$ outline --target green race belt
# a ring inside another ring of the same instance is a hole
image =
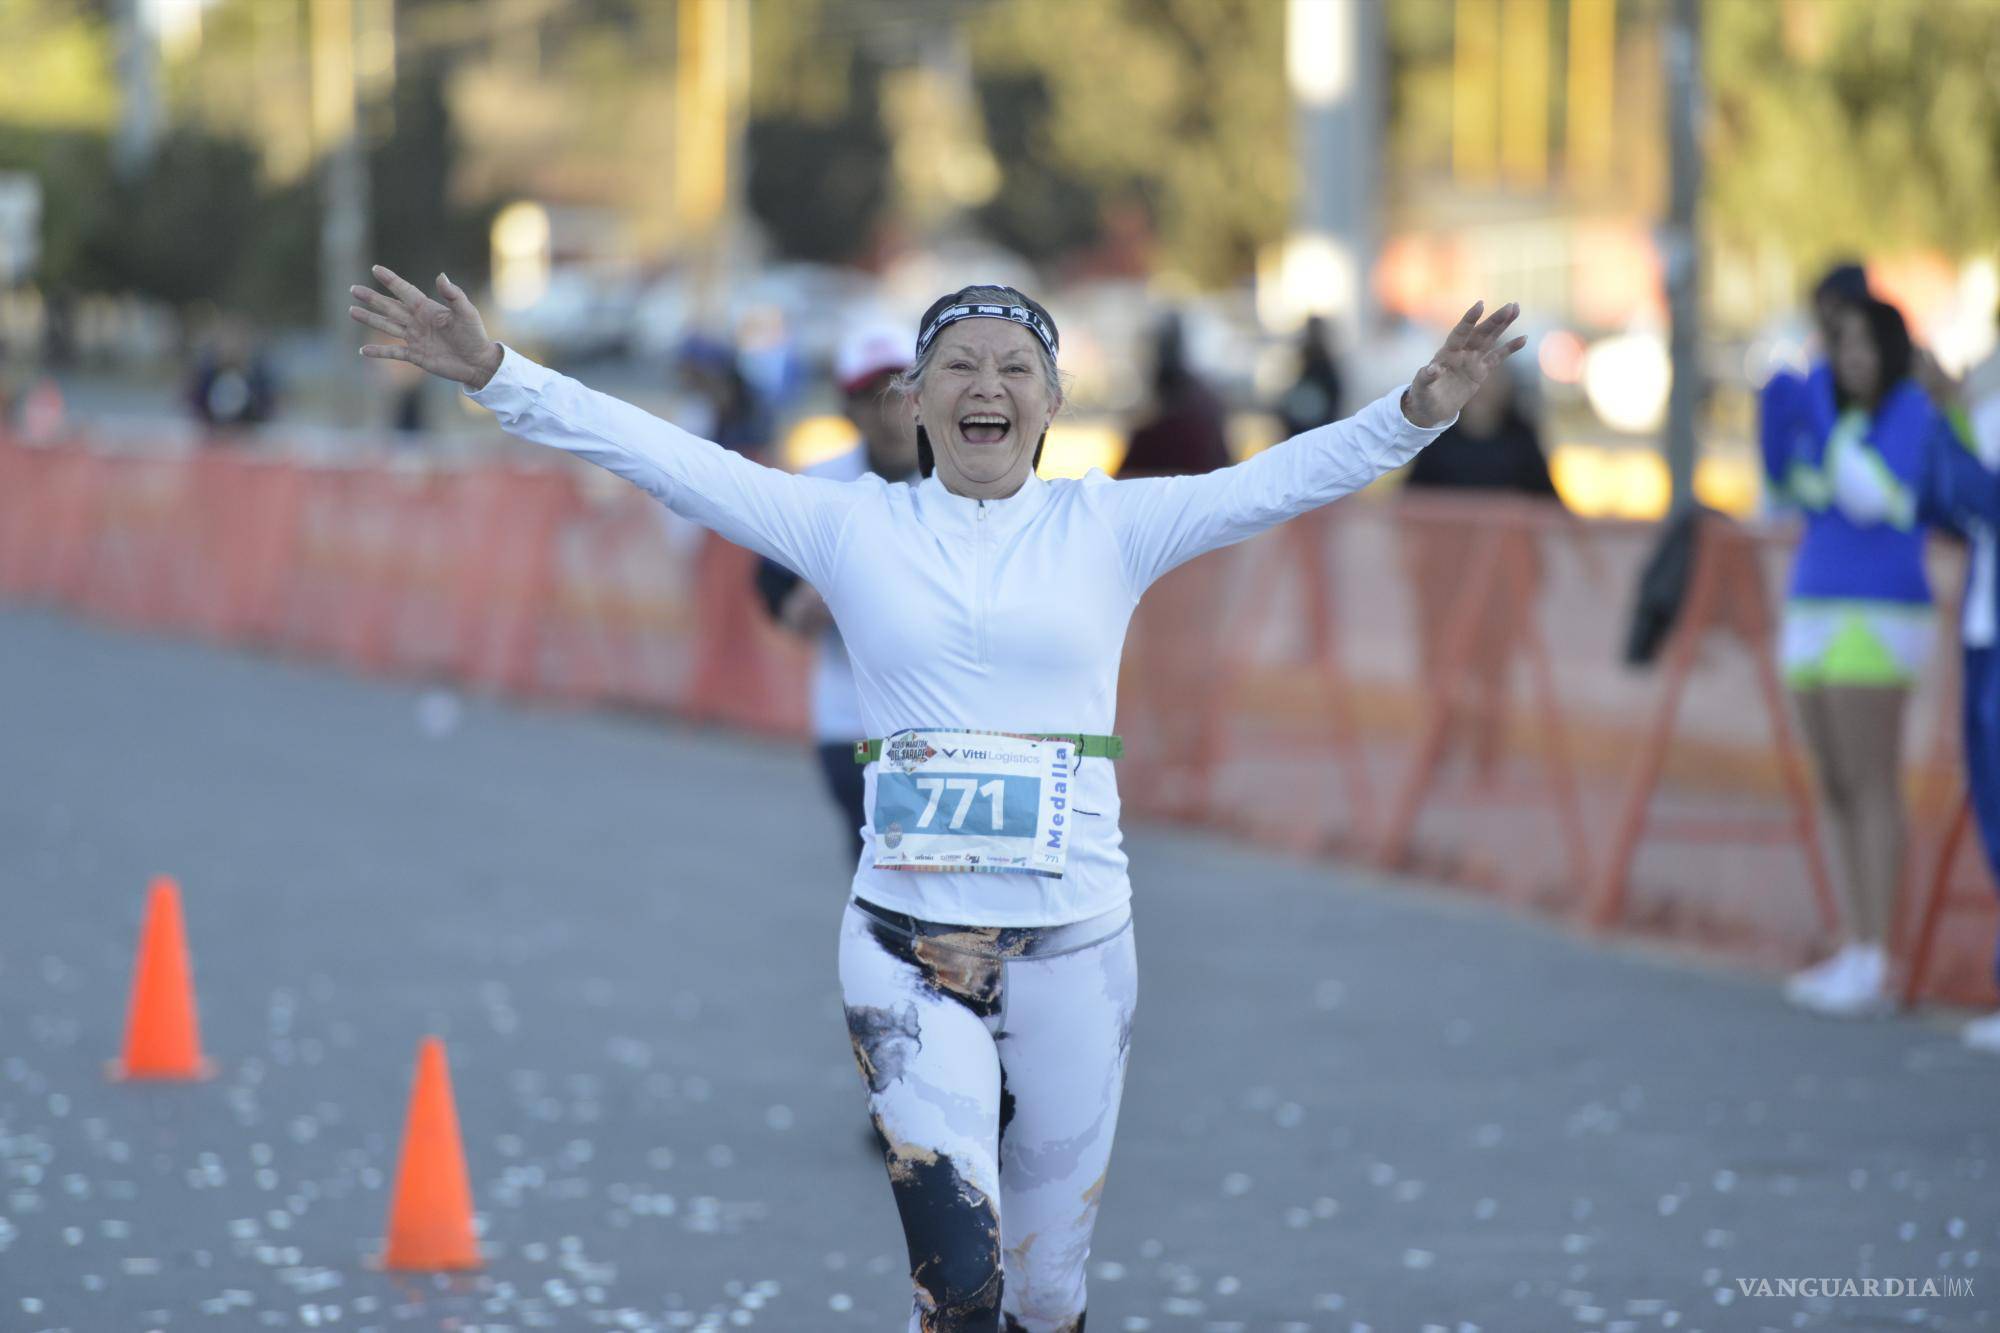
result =
[[[1034,739],[1049,740],[1066,740],[1076,744],[1078,757],[1121,758],[1125,750],[1121,736],[1071,733],[1038,734]],[[880,759],[884,742],[880,737],[854,742],[854,759],[857,764],[864,764]]]

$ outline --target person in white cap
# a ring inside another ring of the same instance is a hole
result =
[[[815,641],[811,702],[812,735],[828,790],[838,807],[851,840],[849,858],[857,863],[864,850],[864,774],[853,760],[853,740],[866,732],[848,653],[820,592],[786,566],[765,556],[759,563],[756,586],[773,618],[786,629]],[[847,330],[837,345],[832,370],[844,402],[844,412],[859,434],[854,448],[805,469],[803,474],[847,483],[874,473],[890,483],[916,480],[917,452],[914,417],[907,399],[890,391],[893,379],[909,367],[908,338],[902,331],[873,324],[856,324]]]

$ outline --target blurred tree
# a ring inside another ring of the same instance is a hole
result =
[[[276,90],[257,81],[259,69],[299,55],[294,28],[269,22],[281,7],[259,0],[221,0],[205,13],[202,43],[170,70],[175,125],[144,172],[128,182],[113,177],[106,135],[115,114],[115,85],[109,75],[113,37],[104,0],[0,0],[0,40],[8,51],[9,78],[0,80],[0,168],[32,171],[44,184],[43,249],[37,280],[51,290],[135,292],[179,306],[208,301],[274,322],[315,320],[320,217],[317,179],[308,158],[297,163],[279,111],[288,109],[303,127],[304,93],[294,78]],[[468,286],[484,281],[491,202],[454,203],[450,190],[457,145],[443,87],[447,53],[435,50],[406,60],[392,101],[376,109],[369,161],[373,185],[372,234],[394,240],[396,262],[422,274],[446,269]],[[604,21],[623,22],[632,6],[601,0]],[[15,95],[46,86],[50,97],[30,106]],[[444,9],[432,0],[406,0],[412,13]],[[267,100],[279,91],[299,104],[278,107]],[[16,55],[26,52],[20,81],[12,78]]]
[[[107,205],[104,189],[110,175],[106,138],[117,109],[117,94],[109,32],[99,5],[82,0],[0,0],[0,63],[0,171],[24,171],[38,178],[43,188],[39,277],[68,276],[77,270],[87,238]]]
[[[1292,191],[1291,108],[1284,73],[1285,6],[1272,0],[1111,0],[1080,6],[1065,0],[1012,0],[977,11],[970,20],[974,62],[992,148],[1004,173],[1004,186],[979,216],[998,238],[1034,258],[1051,258],[1100,241],[1110,209],[1132,199],[1144,200],[1159,236],[1158,262],[1170,272],[1201,285],[1233,282],[1251,271],[1258,248],[1284,235]]]
[[[1386,28],[1390,54],[1388,125],[1384,156],[1392,184],[1422,173],[1447,174],[1452,159],[1453,106],[1454,6],[1446,0],[1405,1],[1388,6]]]
[[[110,125],[117,107],[117,86],[103,0],[0,0],[0,60],[4,60],[4,76],[0,76],[0,125],[105,129]]]
[[[824,0],[789,0],[785,22],[753,22],[746,204],[782,254],[799,259],[836,262],[857,259],[872,241],[885,202],[890,152],[879,105],[880,64]]]
[[[179,129],[162,139],[144,173],[130,183],[113,184],[108,208],[99,213],[87,246],[89,286],[107,290],[144,292],[176,304],[219,299],[231,285],[240,254],[252,240],[260,220],[257,154],[246,145]]]
[[[1272,0],[997,0],[926,10],[925,21],[965,24],[987,145],[1000,165],[1003,185],[975,217],[995,238],[1035,259],[1057,259],[1098,245],[1139,200],[1160,235],[1160,261],[1187,280],[1206,284],[1234,281],[1251,270],[1258,247],[1284,234],[1290,195],[1290,106],[1282,73],[1284,6]],[[882,72],[921,58],[906,0],[787,0],[784,22],[753,25],[750,204],[783,251],[802,258],[841,259],[865,248],[887,203],[891,149],[879,115]]]
[[[835,116],[775,115],[752,118],[748,128],[746,202],[781,253],[795,258],[824,262],[854,261],[874,237],[886,189],[889,154],[876,100],[876,84],[857,63],[848,69],[852,92],[842,111]]]
[[[399,60],[436,56],[445,62],[442,72],[453,128],[450,197],[462,204],[491,199],[530,199],[618,222],[618,244],[650,257],[668,250],[677,239],[674,190],[675,111],[674,74],[677,5],[660,0],[509,0],[406,0],[397,7]],[[558,246],[579,244],[596,256],[609,230],[558,237]]]
[[[459,144],[446,96],[446,60],[434,55],[400,61],[392,102],[374,118],[389,131],[371,134],[368,164],[370,179],[370,234],[383,262],[426,281],[441,270],[470,291],[485,284],[490,258],[489,229],[500,204],[492,199],[463,205],[453,200],[452,185]]]
[[[1933,246],[1955,256],[1993,249],[2000,234],[2000,4],[1962,0],[1916,7],[1869,0],[1787,0],[1770,4],[1708,3],[1704,13],[1704,44],[1712,106],[1707,223],[1728,240],[1778,240],[1807,271],[1838,255]]]
[[[1708,0],[1703,9],[1704,76],[1709,103],[1704,223],[1711,236],[1729,246],[1772,242],[1808,272],[1835,256],[1934,247],[1956,256],[1991,248],[2000,232],[2000,4],[1990,0],[1949,0],[1923,5],[1865,0]],[[1448,173],[1452,146],[1454,19],[1461,7],[1448,0],[1397,0],[1389,10],[1394,79],[1390,156],[1405,190],[1416,175]],[[1658,0],[1617,0],[1617,30],[1654,63],[1663,8]],[[1578,6],[1595,0],[1569,0],[1551,9],[1550,44],[1560,59]],[[1619,127],[1630,160],[1636,135],[1665,134],[1656,111]],[[1630,190],[1594,201],[1616,210],[1632,207]],[[1560,85],[1553,90],[1556,115],[1567,115]]]
[[[100,187],[103,206],[92,215],[82,250],[66,282],[77,289],[143,293],[181,307],[204,301],[248,311],[263,321],[311,318],[317,269],[317,209],[310,184],[268,191],[261,180],[257,153],[240,141],[182,129],[163,138],[145,171],[131,182],[107,179]]]
[[[40,258],[36,277],[41,281],[69,282],[81,265],[83,249],[109,204],[106,193],[111,175],[107,137],[101,132],[64,131],[0,123],[0,171],[24,171],[36,177],[43,189]]]
[[[204,300],[249,309],[268,319],[311,317],[316,259],[317,214],[309,185],[270,189],[260,180],[255,152],[239,142],[185,129],[167,135],[145,172],[128,182],[113,175],[106,135],[0,126],[0,168],[33,172],[45,187],[41,254],[36,283],[52,292],[132,292],[181,306]]]

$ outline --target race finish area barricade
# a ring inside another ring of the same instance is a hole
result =
[[[808,725],[809,647],[769,622],[752,587],[756,556],[673,514],[622,482],[592,472],[579,472],[577,498],[554,533],[553,600],[544,607],[536,653],[534,692],[571,701],[669,710],[691,721],[779,736],[803,737]]]
[[[1540,617],[1544,541],[1562,534],[1581,540],[1581,528],[1550,501],[1513,496],[1407,493],[1394,506],[1405,573],[1414,597],[1425,708],[1413,755],[1394,797],[1375,854],[1387,869],[1406,863],[1419,814],[1437,786],[1441,766],[1454,746],[1461,747],[1473,763],[1473,795],[1501,803],[1546,806],[1550,830],[1562,847],[1567,880],[1581,884],[1589,872],[1589,853],[1576,777],[1553,665]],[[1526,668],[1536,756],[1543,775],[1539,785],[1501,783],[1499,771],[1510,719],[1508,707],[1518,664]]]
[[[543,681],[556,696],[579,703],[612,700],[642,707],[671,708],[688,693],[694,652],[695,568],[684,547],[706,537],[700,529],[677,519],[640,492],[611,478],[608,485],[588,473],[580,475],[579,507],[557,533],[557,594],[549,610],[548,632],[555,645]]]
[[[1824,941],[1830,899],[1806,838],[1814,819],[1771,660],[1773,610],[1789,556],[1790,536],[1721,525],[1709,535],[1663,670],[1636,672],[1620,662],[1633,585],[1659,535],[1655,525],[1577,520],[1542,502],[1383,491],[1332,505],[1172,572],[1150,591],[1133,618],[1121,688],[1121,789],[1130,815],[1220,829],[1297,854],[1374,857],[1525,907],[1687,941],[1777,969],[1809,960]],[[568,704],[629,706],[804,740],[809,648],[767,622],[751,585],[751,558],[582,464],[446,463],[385,453],[335,467],[286,456],[273,440],[231,451],[135,453],[74,440],[41,447],[0,438],[0,598],[380,673]],[[1956,911],[1987,891],[1977,855],[1939,862],[1961,787],[1949,673],[1935,666],[1912,698],[1911,772],[1926,776],[1914,816],[1918,890],[1903,904],[1914,993],[1977,1004],[1989,997],[1993,904]],[[1940,863],[1958,866],[1955,897],[1939,898]]]
[[[73,604],[78,600],[87,574],[98,520],[93,508],[101,494],[104,460],[76,441],[41,447],[0,443],[0,512],[7,520],[0,528],[0,594],[25,600]]]
[[[1119,779],[1125,807],[1152,818],[1222,827],[1308,855],[1357,846],[1371,820],[1372,781],[1359,748],[1357,719],[1340,649],[1338,605],[1329,560],[1341,509],[1334,505],[1295,519],[1263,538],[1201,557],[1163,577],[1146,592],[1128,632],[1120,688],[1120,713],[1131,733]],[[1270,755],[1300,749],[1333,759],[1333,773],[1309,769],[1281,800],[1236,801],[1218,787],[1231,754]]]
[[[1906,1007],[1925,999],[1948,999],[1990,1008],[2000,1003],[1992,944],[2000,930],[2000,907],[1986,849],[1981,845],[1962,759],[1962,647],[1958,609],[1967,571],[1962,549],[1946,542],[1932,542],[1931,554],[1952,553],[1948,568],[1935,557],[1930,561],[1934,596],[1940,609],[1938,649],[1933,671],[1940,684],[1929,712],[1933,728],[1925,763],[1911,791],[1911,834],[1891,932],[1891,945],[1902,966],[1901,1003]]]
[[[1913,922],[1912,929],[1899,935],[1904,971],[1899,999],[1905,1008],[1934,997],[1992,1008],[1997,998],[1990,947],[2000,926],[2000,909],[1974,824],[1970,792],[1961,793],[1925,872],[1914,882],[1921,896],[1904,915]],[[1986,954],[1963,946],[1969,939],[1988,943]],[[1955,914],[1961,928],[1947,932],[1944,923]]]
[[[1788,841],[1797,846],[1822,927],[1830,936],[1838,927],[1838,911],[1819,838],[1818,816],[1779,679],[1775,654],[1777,627],[1755,539],[1724,516],[1707,512],[1696,520],[1694,558],[1682,604],[1668,639],[1664,679],[1617,817],[1612,842],[1587,910],[1592,925],[1603,930],[1622,919],[1633,861],[1648,830],[1657,838],[1697,842]],[[1787,816],[1775,820],[1709,815],[1654,818],[1652,804],[1696,660],[1711,639],[1733,640],[1744,651],[1754,670],[1758,697],[1775,756],[1787,807]]]

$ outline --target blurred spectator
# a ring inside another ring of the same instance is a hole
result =
[[[1814,325],[1819,341],[1822,365],[1831,355],[1838,317],[1843,308],[1868,302],[1875,297],[1868,285],[1865,269],[1857,262],[1843,262],[1833,266],[1824,274],[1815,288],[1813,296]]]
[[[1795,419],[1799,404],[1806,401],[1831,401],[1835,393],[1831,357],[1838,315],[1847,307],[1873,300],[1864,269],[1858,263],[1844,262],[1830,267],[1817,283],[1812,294],[1812,319],[1815,343],[1804,376],[1782,371],[1766,383],[1759,419],[1770,426],[1768,409],[1773,406]],[[1764,465],[1767,477],[1782,477],[1790,465],[1790,436],[1783,431],[1762,430],[1761,439],[1765,449]],[[1775,505],[1795,504],[1782,485],[1767,486],[1767,498]]]
[[[62,386],[53,373],[26,360],[13,361],[5,343],[0,341],[0,438],[12,433],[29,442],[47,442],[59,436],[66,424],[67,406]]]
[[[390,362],[392,389],[390,403],[390,424],[400,444],[417,445],[429,429],[430,395],[428,389],[431,377],[407,363]]]
[[[199,355],[188,388],[188,402],[193,413],[215,440],[230,438],[244,428],[269,422],[276,413],[278,391],[276,379],[266,356],[254,346],[252,331],[243,321],[231,318],[222,320]]]
[[[1312,316],[1307,320],[1299,342],[1300,369],[1298,378],[1280,401],[1278,410],[1287,438],[1339,419],[1342,413],[1343,399],[1342,378],[1330,346],[1331,328],[1321,316]]]
[[[1513,643],[1540,583],[1539,541],[1530,535],[1514,567],[1520,572],[1482,606],[1464,662],[1448,681],[1445,646],[1472,561],[1492,555],[1489,533],[1463,521],[1463,513],[1412,508],[1403,512],[1403,556],[1415,603],[1420,666],[1432,696],[1457,712],[1469,728],[1475,773],[1485,782],[1497,776],[1505,738],[1506,696]],[[1523,406],[1523,396],[1512,370],[1504,364],[1486,378],[1453,425],[1420,452],[1405,474],[1407,494],[1446,491],[1507,493],[1560,502],[1541,443],[1539,428]]]
[[[853,760],[854,742],[867,736],[849,657],[821,593],[785,566],[767,558],[759,563],[755,584],[771,617],[786,629],[814,642],[812,726],[823,777],[850,834],[850,856],[858,862],[863,849],[863,766]],[[860,436],[855,448],[806,469],[806,475],[853,482],[872,473],[892,482],[914,480],[918,468],[915,423],[909,400],[889,390],[892,379],[909,366],[910,341],[905,333],[883,327],[858,326],[845,333],[835,355],[834,372],[847,415]]]
[[[1152,415],[1134,430],[1117,474],[1121,478],[1208,473],[1231,464],[1221,404],[1188,364],[1183,329],[1178,317],[1169,315],[1155,332]]]
[[[61,387],[52,374],[10,360],[5,345],[0,343],[0,438],[12,433],[31,441],[47,440],[60,432],[66,412]]]
[[[1926,450],[1918,499],[1921,519],[1963,534],[1972,546],[1961,619],[1964,754],[1970,797],[1993,880],[2000,887],[2000,568],[2000,396],[2000,350],[1996,350],[1970,372],[1963,384],[1948,378],[1927,355],[1920,363],[1922,378],[1935,403],[1946,412],[1950,427],[1934,432]],[[2000,1054],[2000,1012],[1970,1022],[1963,1031],[1964,1041],[1974,1048]],[[2000,950],[1996,951],[1995,972],[2000,978]]]
[[[1830,273],[1815,292],[1815,310],[1831,358],[1803,377],[1781,371],[1766,384],[1760,398],[1760,439],[1768,486],[1805,514],[1782,630],[1781,657],[1814,767],[1845,909],[1841,947],[1830,959],[1790,979],[1785,992],[1792,1002],[1838,1016],[1876,1012],[1887,1005],[1887,932],[1901,864],[1905,819],[1899,782],[1904,705],[1934,633],[1914,491],[1926,442],[1940,424],[1939,414],[1915,379],[1909,334],[1899,311],[1860,292],[1858,272],[1847,265]]]
[[[1488,377],[1461,412],[1458,420],[1419,454],[1406,475],[1406,485],[1415,488],[1433,487],[1506,491],[1558,500],[1538,428],[1522,406],[1519,386],[1510,368],[1503,366]]]
[[[775,428],[770,409],[743,372],[734,346],[706,335],[692,335],[681,345],[678,370],[706,413],[705,421],[689,421],[689,430],[735,452],[763,461],[773,442]]]
[[[807,371],[796,340],[781,310],[773,305],[750,310],[739,323],[737,341],[737,365],[759,400],[780,408],[792,402],[806,385]]]

